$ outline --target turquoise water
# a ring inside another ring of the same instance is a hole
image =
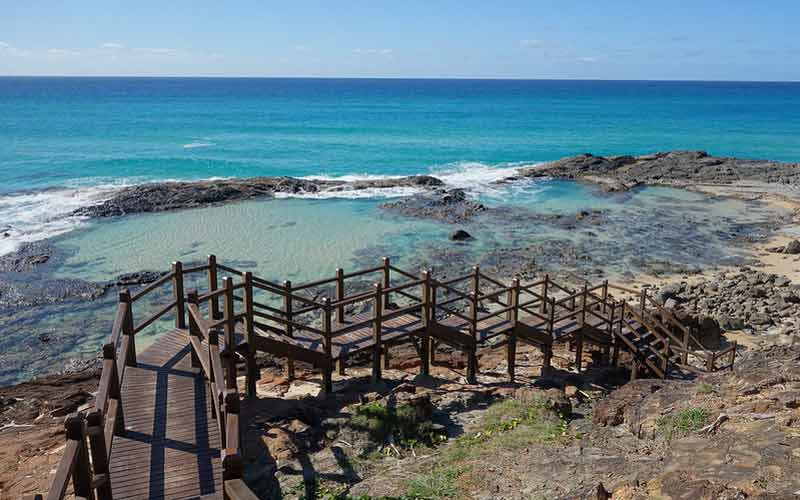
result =
[[[10,235],[0,241],[0,253],[11,251],[21,242],[40,239],[70,231],[80,222],[68,216],[74,209],[108,196],[114,186],[156,180],[268,175],[329,176],[401,175],[430,173],[448,176],[449,181],[470,185],[495,178],[511,168],[586,152],[598,154],[635,154],[678,149],[703,149],[713,154],[800,162],[800,83],[445,80],[137,78],[4,78],[0,80],[0,230]]]
[[[477,264],[507,273],[502,261],[512,259],[522,268],[575,271],[591,277],[627,277],[656,269],[679,272],[740,262],[745,255],[741,243],[784,215],[753,203],[715,199],[673,189],[647,188],[611,196],[589,186],[554,179],[501,187],[492,182],[513,174],[518,167],[581,153],[634,154],[676,149],[704,149],[715,155],[800,161],[800,84],[756,83],[533,81],[108,78],[0,78],[0,235],[0,254],[14,250],[20,243],[50,238],[61,253],[51,277],[104,281],[130,271],[166,269],[172,260],[200,261],[209,253],[268,278],[303,281],[329,275],[338,267],[349,269],[373,265],[385,254],[404,267],[430,266],[447,272]],[[337,199],[268,199],[194,210],[91,221],[70,216],[73,210],[111,196],[120,186],[159,180],[280,175],[355,178],[420,174],[436,175],[452,187],[464,187],[492,210],[460,226],[476,237],[470,244],[450,243],[453,225],[392,215],[378,207],[385,199],[409,194],[401,190],[339,193]],[[109,331],[115,307],[113,292],[99,299],[0,313],[0,385],[22,380],[32,374],[60,368],[69,358],[94,356]],[[602,224],[568,223],[579,210],[598,210]],[[143,334],[139,348],[169,324],[158,324]],[[153,303],[141,305],[141,315],[158,307]]]
[[[152,179],[268,175],[412,174],[431,171],[464,161],[495,165],[510,162],[538,162],[589,151],[596,154],[633,154],[676,149],[704,149],[713,154],[800,161],[800,83],[650,82],[449,80],[226,79],[136,78],[0,78],[0,192],[55,186]]]

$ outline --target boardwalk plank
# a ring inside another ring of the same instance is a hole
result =
[[[188,343],[188,334],[182,330],[174,330],[164,334],[145,350],[137,355],[137,367],[127,367],[122,389],[126,429],[124,434],[115,436],[110,462],[111,479],[115,499],[157,499],[222,498],[222,473],[219,452],[221,444],[218,424],[212,417],[210,395],[203,377],[191,366]]]

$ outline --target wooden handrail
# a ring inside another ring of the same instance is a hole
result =
[[[174,276],[174,272],[168,272],[163,275],[153,282],[148,284],[144,287],[131,294],[131,300],[134,302],[170,281]]]
[[[172,309],[176,307],[177,302],[173,300],[169,303],[150,316],[141,323],[133,328],[134,333],[138,333],[146,328],[163,316],[169,313]]]
[[[447,292],[459,296],[464,299],[471,300],[472,299],[469,293],[461,291],[455,288],[451,287],[447,284],[434,279],[433,281],[433,285],[436,289],[441,288]]]

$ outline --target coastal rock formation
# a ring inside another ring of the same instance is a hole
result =
[[[73,215],[96,217],[110,217],[136,213],[157,212],[200,207],[272,196],[276,193],[315,193],[323,191],[361,190],[370,188],[381,189],[400,187],[412,187],[427,188],[442,185],[442,180],[428,176],[410,176],[405,177],[348,182],[331,180],[310,180],[287,177],[264,177],[240,179],[209,180],[186,182],[168,182],[150,183],[133,186],[122,189],[111,198],[99,204],[80,208]]]
[[[572,179],[580,179],[599,182],[610,191],[626,190],[641,184],[690,185],[694,183],[728,184],[737,181],[752,181],[781,184],[798,184],[800,180],[800,164],[791,164],[762,160],[748,160],[726,157],[713,157],[702,151],[672,151],[640,156],[619,156],[605,157],[586,154],[567,158],[529,168],[521,169],[518,175],[522,177],[540,177],[545,176]]]
[[[432,193],[421,194],[395,201],[383,203],[380,208],[410,217],[433,219],[444,222],[453,223],[459,223],[467,221],[479,214],[490,210],[479,202],[468,197],[463,189],[453,189],[451,190],[438,190]]]
[[[0,255],[0,273],[20,273],[29,272],[34,270],[49,262],[55,251],[52,245],[44,241],[36,242],[22,244],[16,251],[4,255]]]

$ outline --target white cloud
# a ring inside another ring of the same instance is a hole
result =
[[[595,63],[599,61],[599,57],[584,56],[586,57],[578,57],[577,60],[578,62],[589,63]]]
[[[108,43],[103,43],[100,47],[100,48],[110,50],[117,50],[125,48],[125,46],[121,44],[113,42],[106,42]]]
[[[390,55],[393,53],[393,49],[387,48],[380,48],[382,49],[374,48],[357,48],[353,50],[353,54],[364,55]]]
[[[305,45],[300,44],[294,46],[294,50],[298,52],[307,52],[311,49],[309,47]]]
[[[8,55],[18,57],[25,57],[30,55],[30,51],[23,49],[18,48],[6,42],[0,42],[0,55]]]
[[[77,51],[69,49],[57,48],[52,48],[47,50],[48,54],[56,56],[78,56],[82,54]]]
[[[520,41],[520,46],[526,48],[541,48],[545,47],[545,43],[541,40],[535,39],[524,39]]]
[[[169,48],[133,48],[135,52],[153,55],[164,56],[173,56],[178,55],[179,51],[177,49]]]

